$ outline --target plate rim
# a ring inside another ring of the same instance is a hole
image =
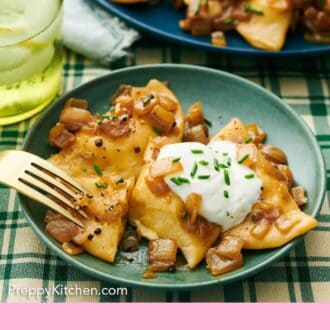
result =
[[[184,69],[201,71],[217,75],[238,81],[240,83],[257,89],[278,103],[296,119],[310,139],[317,156],[316,161],[320,169],[320,173],[324,173],[320,178],[320,189],[311,215],[316,217],[322,206],[326,191],[326,170],[325,161],[319,145],[315,136],[312,131],[302,118],[285,102],[268,90],[242,77],[223,71],[200,66],[183,64],[153,64],[149,65],[140,65],[114,70],[107,74],[100,76],[85,83],[79,85],[63,94],[59,97],[51,105],[47,107],[29,130],[22,144],[22,150],[26,150],[29,146],[32,136],[37,128],[42,124],[52,110],[57,108],[60,103],[71,94],[77,93],[81,90],[88,88],[102,80],[107,80],[111,76],[134,71],[142,71],[150,69]],[[58,257],[94,278],[117,284],[125,284],[132,287],[179,290],[195,289],[215,285],[222,285],[242,280],[255,274],[261,271],[286,254],[302,240],[305,235],[299,237],[281,247],[277,248],[273,256],[250,268],[226,278],[214,277],[214,279],[200,282],[188,283],[173,283],[169,284],[163,283],[156,283],[146,280],[147,282],[128,279],[123,279],[108,273],[102,272],[84,264],[67,254],[41,230],[35,222],[24,202],[25,197],[18,193],[19,204],[27,220],[34,231],[47,247],[55,253]]]
[[[330,45],[315,44],[315,48],[311,49],[295,50],[281,50],[277,52],[275,51],[266,51],[255,48],[249,49],[239,48],[241,49],[233,49],[229,47],[216,47],[211,44],[207,45],[198,41],[198,39],[194,40],[187,40],[184,38],[180,37],[146,24],[138,20],[127,15],[112,5],[109,0],[93,0],[93,2],[107,11],[117,16],[136,29],[150,34],[156,37],[160,37],[161,38],[179,45],[183,45],[199,49],[202,49],[209,52],[221,54],[243,55],[263,57],[290,57],[299,55],[302,56],[312,56],[330,53]]]

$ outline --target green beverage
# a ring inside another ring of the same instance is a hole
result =
[[[42,110],[54,99],[60,88],[62,65],[62,44],[61,39],[62,13],[62,0],[0,0],[0,125],[8,125],[25,119],[32,116]]]

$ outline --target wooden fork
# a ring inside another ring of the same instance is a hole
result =
[[[91,194],[62,170],[45,160],[33,154],[24,151],[12,150],[0,152],[0,182],[13,188],[22,194],[48,207],[54,211],[62,215],[74,223],[83,228],[85,227],[80,220],[87,219],[87,215],[79,208],[78,201],[85,196],[92,198]]]

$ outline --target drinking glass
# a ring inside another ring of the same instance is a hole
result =
[[[54,99],[58,92],[61,84],[62,62],[63,54],[61,33],[63,12],[63,0],[0,0],[0,125],[12,124],[28,118],[36,114],[42,110]]]

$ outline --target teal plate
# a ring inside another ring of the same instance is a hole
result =
[[[325,167],[321,152],[315,137],[302,119],[287,105],[274,95],[252,83],[236,76],[223,72],[195,66],[166,64],[134,67],[116,71],[82,85],[62,96],[54,103],[46,109],[40,118],[31,129],[25,140],[23,149],[47,159],[55,150],[48,145],[48,132],[57,121],[66,99],[72,97],[88,99],[92,111],[101,113],[108,108],[109,98],[121,83],[144,86],[150,78],[154,78],[169,82],[170,87],[180,100],[185,110],[196,101],[202,101],[206,115],[213,123],[211,134],[215,133],[233,117],[238,117],[245,122],[256,122],[268,133],[268,142],[280,146],[287,154],[290,166],[298,183],[305,187],[308,193],[308,204],[303,211],[316,216],[321,206],[325,192]],[[20,196],[21,205],[25,215],[34,230],[49,248],[65,261],[96,278],[132,286],[174,289],[192,289],[214,284],[223,284],[243,279],[260,271],[285,254],[297,244],[297,239],[278,249],[244,252],[244,266],[232,272],[215,277],[209,274],[204,263],[192,271],[183,266],[179,266],[176,273],[159,273],[157,278],[146,280],[141,277],[147,265],[147,245],[144,241],[139,251],[131,254],[135,260],[130,263],[124,257],[127,253],[119,252],[115,264],[109,264],[87,254],[71,257],[62,251],[59,244],[45,233],[43,219],[46,209],[25,197]]]

